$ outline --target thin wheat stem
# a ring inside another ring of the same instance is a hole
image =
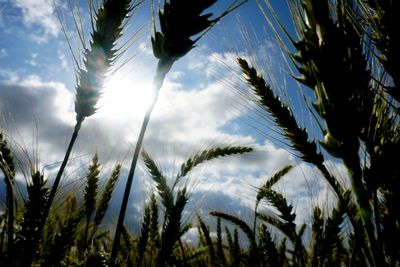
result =
[[[65,155],[62,163],[56,177],[50,192],[49,198],[44,213],[43,220],[42,224],[40,228],[42,230],[46,222],[46,220],[49,214],[51,206],[53,202],[63,173],[69,159],[70,155],[71,152],[77,137],[80,126],[77,122],[75,129],[73,133]]]
[[[114,267],[117,255],[117,253],[119,248],[123,225],[132,184],[137,163],[140,153],[146,130],[153,110],[158,98],[158,93],[161,88],[165,78],[166,73],[169,72],[161,71],[158,67],[157,73],[155,77],[153,82],[153,86],[155,93],[154,97],[146,112],[145,117],[144,117],[139,135],[135,148],[127,180],[123,198],[119,214],[116,230],[113,242],[112,251],[110,259],[110,265]]]
[[[70,155],[71,152],[77,137],[80,126],[78,126],[78,122],[76,127],[75,125],[75,129],[72,135],[65,155],[62,163],[56,177],[50,193],[48,202],[47,207],[46,215],[47,215],[54,200],[60,181],[65,168],[69,159]]]
[[[164,0],[164,10],[159,12],[159,19],[161,32],[157,32],[155,25],[154,4],[152,0],[152,15],[154,35],[151,39],[154,56],[159,59],[156,74],[153,83],[154,96],[151,103],[148,108],[145,115],[133,156],[119,215],[110,260],[111,267],[115,265],[128,201],[136,167],[144,137],[152,112],[157,100],[159,91],[163,84],[166,74],[169,72],[175,61],[186,55],[195,45],[197,41],[221,19],[247,1],[245,0],[238,4],[239,0],[235,1],[223,14],[212,20],[208,20],[212,14],[201,15],[203,11],[214,4],[218,0],[204,1],[170,1]],[[200,36],[194,40],[190,38],[196,35]]]

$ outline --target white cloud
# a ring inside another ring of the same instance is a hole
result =
[[[22,10],[23,20],[24,23],[27,27],[32,28],[36,25],[41,27],[44,33],[40,35],[34,34],[34,37],[38,43],[47,41],[47,38],[50,36],[57,37],[61,29],[60,25],[56,16],[53,4],[53,0],[14,0],[14,5]]]
[[[38,54],[36,53],[32,53],[30,57],[31,58],[24,61],[24,62],[32,66],[37,66],[37,62]]]
[[[0,48],[0,59],[3,58],[7,57],[8,55],[8,53],[6,49],[2,48],[1,50]]]
[[[73,97],[70,91],[66,89],[64,84],[56,82],[45,82],[38,76],[32,75],[22,79],[18,78],[4,82],[0,82],[0,110],[1,126],[13,137],[14,141],[29,148],[35,147],[35,137],[36,133],[40,143],[39,148],[41,163],[46,164],[60,160],[59,158],[63,152],[66,136],[75,116],[71,113]],[[36,127],[37,133],[34,132]]]
[[[6,69],[0,69],[0,76],[4,78],[5,82],[16,83],[19,79],[17,72],[17,71]]]
[[[58,58],[60,61],[61,65],[61,69],[68,71],[69,71],[68,63],[65,55],[62,51],[58,50],[57,52]]]

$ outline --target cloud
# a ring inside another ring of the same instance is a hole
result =
[[[6,49],[2,48],[1,50],[0,48],[0,59],[3,58],[7,57],[8,55],[8,53]]]
[[[5,82],[0,82],[0,114],[2,115],[1,124],[13,138],[17,139],[18,135],[24,140],[14,140],[17,142],[25,143],[28,147],[33,147],[32,138],[32,134],[36,126],[38,127],[38,132],[41,144],[44,147],[52,146],[52,149],[48,151],[42,151],[45,153],[43,159],[47,161],[59,156],[65,142],[60,142],[68,131],[71,118],[71,113],[72,97],[71,92],[67,90],[63,84],[55,82],[43,82],[39,77],[32,75],[24,79]]]
[[[13,83],[17,82],[19,79],[19,75],[18,77],[17,71],[12,70],[8,69],[0,69],[0,76],[3,77],[5,81]]]
[[[32,66],[37,66],[37,64],[38,54],[36,53],[32,53],[30,59],[25,60],[24,62]]]
[[[305,221],[312,209],[312,204],[327,194],[327,188],[313,168],[303,163],[299,163],[291,153],[268,140],[261,141],[255,130],[245,133],[237,122],[251,110],[238,103],[238,96],[229,89],[238,84],[234,75],[216,60],[210,60],[210,55],[199,50],[199,54],[192,54],[175,66],[161,90],[158,101],[146,133],[144,147],[154,158],[171,181],[182,163],[186,158],[203,149],[222,144],[237,145],[251,145],[255,147],[255,152],[216,160],[197,167],[186,180],[191,194],[191,198],[185,217],[188,221],[198,211],[206,214],[212,210],[221,210],[249,218],[255,203],[256,187],[261,186],[265,180],[286,165],[290,163],[297,166],[275,187],[286,195],[296,208],[299,221]],[[151,96],[151,72],[144,67],[127,77],[119,76],[111,77],[98,106],[98,113],[84,121],[67,170],[69,179],[73,179],[83,173],[92,155],[97,152],[102,163],[109,166],[122,161],[124,169],[113,202],[114,207],[119,207],[129,165],[142,120],[147,98]],[[8,81],[0,81],[0,113],[3,117],[1,123],[12,137],[22,136],[16,143],[25,143],[28,148],[33,146],[36,133],[39,140],[38,148],[41,164],[45,165],[57,163],[63,158],[75,122],[74,103],[74,90],[66,88],[64,84],[52,81],[44,81],[45,77],[29,76],[22,79],[0,71],[0,75],[9,77]],[[128,221],[135,225],[140,218],[144,203],[153,188],[151,178],[141,163],[134,181]],[[232,54],[213,54],[212,58],[232,58]],[[204,75],[211,72],[222,74],[223,77],[210,75],[205,80]],[[57,164],[46,170],[48,174],[58,168]],[[227,89],[225,77],[232,77]],[[63,53],[58,51],[59,60],[63,62]],[[192,59],[198,60],[198,65],[192,66]],[[232,133],[232,123],[239,127]],[[215,219],[205,217],[207,224]],[[38,132],[34,133],[37,125]]]
[[[61,69],[68,71],[69,71],[68,63],[65,55],[62,51],[58,50],[57,53],[58,58],[60,61],[61,65]]]
[[[61,29],[61,27],[55,15],[53,0],[14,0],[14,5],[21,9],[24,23],[28,28],[32,29],[36,26],[39,26],[42,30],[42,34],[34,33],[33,36],[38,43],[46,42],[49,36],[57,37]]]

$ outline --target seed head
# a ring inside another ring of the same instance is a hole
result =
[[[116,41],[121,35],[123,26],[122,22],[128,15],[132,8],[129,0],[105,0],[102,5],[96,13],[95,18],[95,24],[92,35],[92,39],[90,43],[90,47],[85,50],[84,55],[84,67],[80,67],[78,73],[78,81],[75,106],[77,125],[80,125],[85,118],[93,115],[96,111],[96,105],[100,97],[102,88],[108,71],[112,65],[117,55],[117,50],[114,49]]]
[[[153,48],[153,53],[156,58],[160,59],[160,63],[163,62],[170,65],[175,61],[187,54],[195,45],[197,41],[223,17],[228,14],[241,5],[248,1],[246,0],[236,1],[224,12],[219,16],[211,20],[213,13],[201,14],[207,9],[217,2],[217,0],[164,0],[163,10],[159,10],[159,20],[161,32],[156,31],[156,28],[154,24],[154,35],[151,39]],[[197,35],[200,34],[200,36],[194,39],[190,39]]]

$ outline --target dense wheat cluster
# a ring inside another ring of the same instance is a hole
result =
[[[6,185],[6,195],[1,197],[0,220],[0,266],[28,267],[33,266],[158,266],[313,266],[400,266],[400,123],[400,53],[399,26],[400,2],[392,0],[292,0],[287,7],[291,14],[295,35],[291,34],[268,0],[256,0],[265,18],[265,24],[256,27],[270,26],[288,61],[288,67],[295,80],[301,84],[297,90],[306,90],[312,102],[307,111],[317,122],[319,133],[309,134],[313,129],[303,126],[290,105],[279,97],[279,84],[269,83],[262,65],[254,66],[246,55],[236,58],[243,88],[237,88],[242,101],[262,109],[262,115],[271,119],[292,153],[317,171],[335,196],[332,210],[317,205],[312,207],[312,220],[298,226],[296,210],[283,191],[274,186],[295,167],[289,164],[260,184],[254,185],[256,192],[251,218],[238,216],[222,210],[216,210],[207,215],[194,213],[191,220],[183,220],[191,196],[186,180],[194,169],[218,158],[228,158],[252,152],[255,148],[231,144],[209,147],[188,157],[172,175],[164,171],[150,154],[142,148],[145,132],[164,80],[176,62],[194,49],[197,43],[218,22],[223,24],[225,16],[247,4],[247,0],[233,1],[217,16],[207,12],[218,0],[163,0],[159,7],[152,3],[153,33],[149,36],[157,66],[153,82],[154,97],[145,115],[130,166],[116,164],[108,174],[103,168],[98,156],[94,155],[83,177],[84,185],[77,191],[60,193],[59,185],[79,132],[86,118],[95,114],[104,84],[120,52],[117,42],[134,13],[145,1],[102,0],[97,7],[89,0],[92,24],[90,45],[84,46],[82,63],[76,61],[76,96],[75,101],[76,123],[67,151],[55,177],[49,177],[33,163],[26,184],[26,194],[17,194],[15,181],[19,166],[18,146],[6,132],[0,131],[0,177]],[[154,185],[152,194],[144,205],[138,234],[132,234],[124,221],[137,160],[142,160],[146,172]],[[106,213],[110,209],[114,191],[124,168],[129,171],[120,210],[116,211],[118,222],[105,224]],[[334,158],[347,172],[349,183],[344,183],[328,169],[327,160]],[[185,243],[183,237],[195,226],[198,231],[198,242],[194,244]],[[215,228],[207,224],[204,215],[215,220]],[[109,177],[102,184],[101,176]],[[60,200],[54,201],[57,193]]]

